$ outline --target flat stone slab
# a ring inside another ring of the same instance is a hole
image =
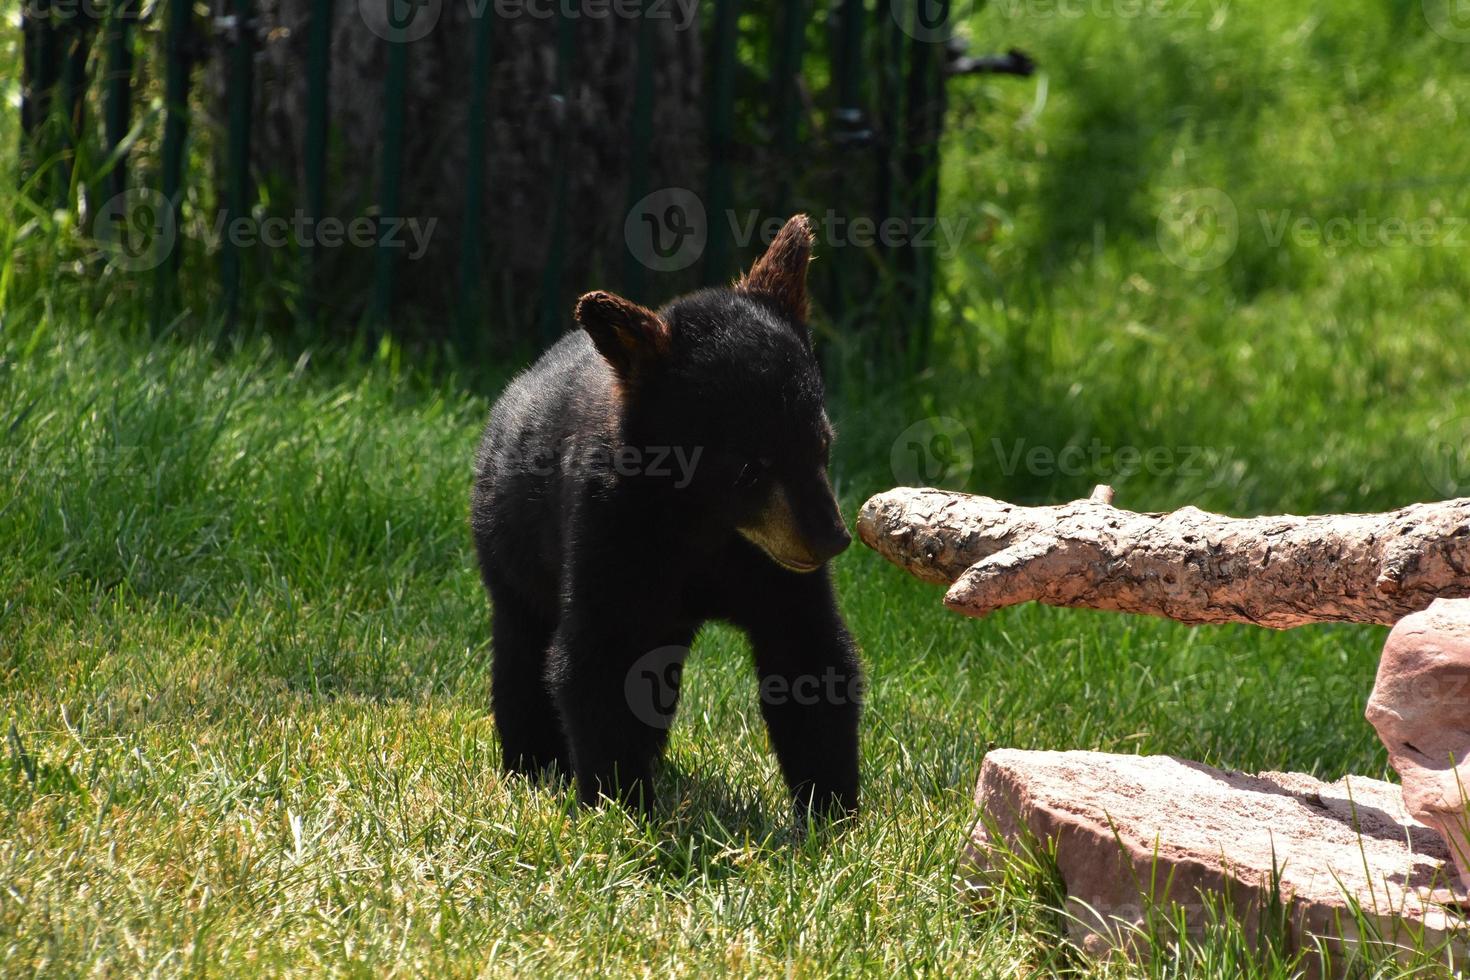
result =
[[[1300,773],[1244,774],[1171,757],[998,749],[986,755],[977,791],[980,815],[963,859],[969,881],[981,899],[1004,858],[996,848],[1052,850],[1066,891],[1069,938],[1092,955],[1129,949],[1152,908],[1182,907],[1190,934],[1200,935],[1225,903],[1252,941],[1276,876],[1295,948],[1312,949],[1318,940],[1333,952],[1334,965],[1357,945],[1359,929],[1349,902],[1357,901],[1378,940],[1421,949],[1453,948],[1456,963],[1463,963],[1467,947],[1466,894],[1458,888],[1444,840],[1405,812],[1399,785],[1353,775],[1330,784]]]

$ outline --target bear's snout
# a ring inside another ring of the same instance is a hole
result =
[[[776,483],[772,486],[764,505],[754,519],[738,528],[741,534],[764,551],[779,564],[791,570],[803,572],[814,571],[848,547],[851,539],[828,481],[823,473],[819,478],[795,484]]]
[[[795,509],[799,532],[813,563],[820,565],[846,550],[852,539],[843,519],[834,493],[826,476],[823,472],[818,478],[807,483],[798,494],[798,501]]]
[[[833,558],[845,551],[851,543],[851,534],[839,520],[837,524],[813,541],[813,552],[820,562],[824,562]]]

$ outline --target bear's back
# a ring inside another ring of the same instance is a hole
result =
[[[610,438],[613,421],[613,374],[582,329],[569,332],[509,384],[494,404],[477,451],[471,520],[483,576],[495,576],[550,613],[559,587],[565,499],[579,470],[563,458],[570,449]]]

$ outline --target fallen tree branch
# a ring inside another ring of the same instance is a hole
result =
[[[1246,622],[1279,629],[1320,622],[1392,623],[1440,598],[1470,597],[1470,498],[1415,505],[1384,514],[1231,518],[1189,507],[1167,514],[1134,513],[1112,507],[1112,488],[1099,487],[1089,499],[1058,506],[1022,507],[989,498],[935,490],[900,488],[875,496],[864,505],[858,523],[859,537],[883,556],[926,582],[952,583],[943,601],[950,609],[973,617],[1025,602],[1156,615],[1191,624]]]

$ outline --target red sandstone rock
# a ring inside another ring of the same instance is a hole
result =
[[[1470,821],[1467,817],[1467,801],[1470,797],[1470,658],[1470,599],[1439,599],[1424,611],[1403,618],[1392,631],[1385,646],[1365,715],[1389,751],[1390,763],[1402,778],[1404,803],[1412,817],[1442,833],[1456,859],[1460,884],[1470,888]]]
[[[1129,947],[1152,902],[1183,906],[1191,934],[1201,931],[1224,900],[1252,940],[1276,872],[1292,942],[1307,949],[1318,939],[1331,953],[1337,971],[1358,938],[1349,898],[1357,901],[1381,940],[1406,944],[1453,947],[1457,963],[1465,960],[1467,923],[1448,902],[1463,901],[1465,893],[1445,888],[1454,878],[1443,841],[1405,812],[1399,786],[1353,775],[1330,785],[1301,773],[1264,773],[1255,776],[1164,756],[1142,757],[1089,752],[993,751],[985,759],[976,796],[981,813],[966,854],[969,882],[982,899],[1003,858],[996,847],[1021,848],[1029,841],[1055,848],[1057,866],[1065,886],[1070,936],[1094,955]]]

